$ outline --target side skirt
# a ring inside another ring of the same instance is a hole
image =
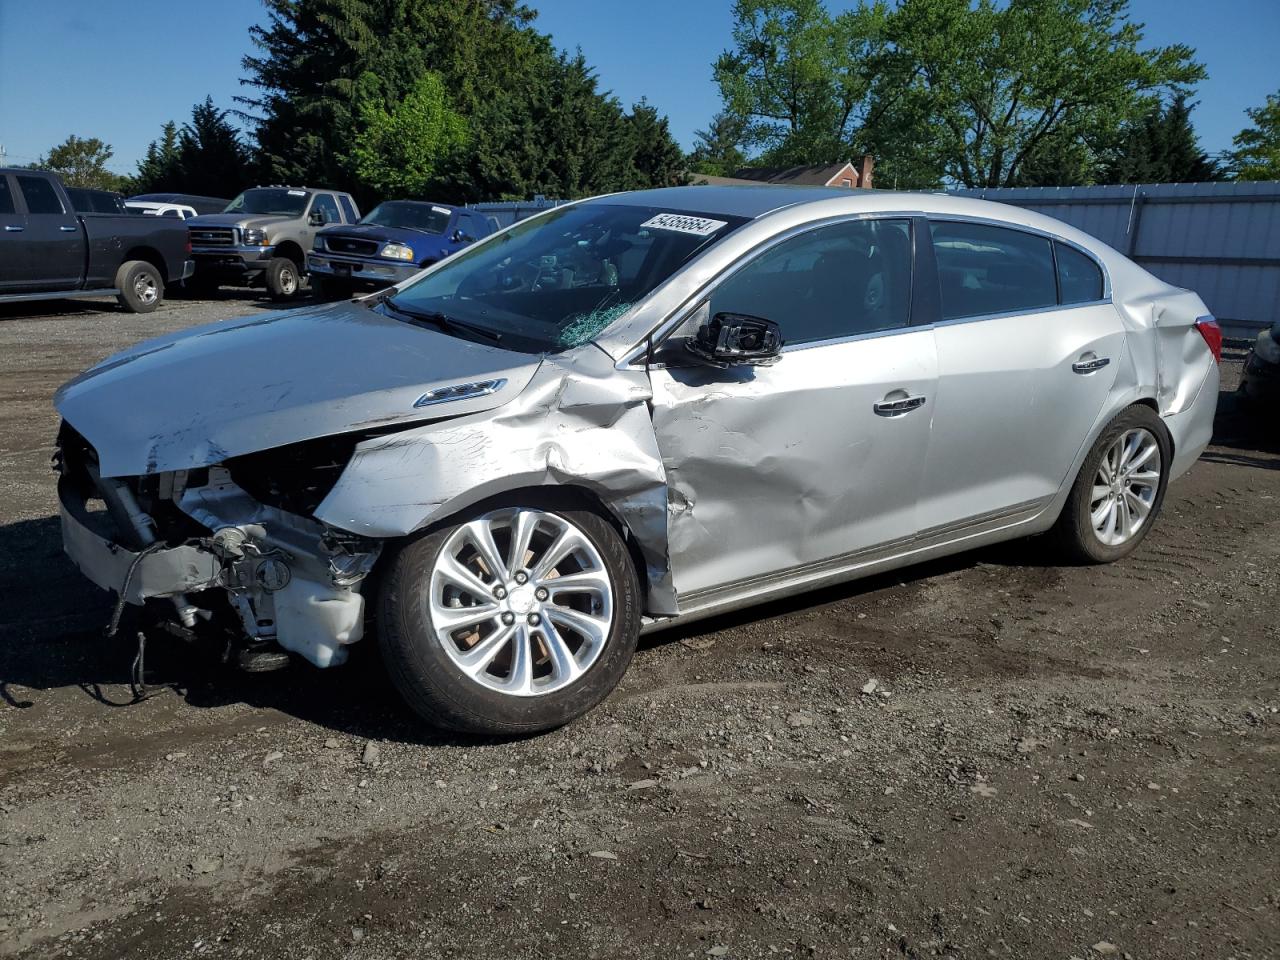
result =
[[[1046,511],[1054,498],[1041,498],[1004,510],[971,518],[961,522],[923,531],[913,538],[882,545],[699,592],[679,596],[680,615],[671,618],[645,619],[641,633],[649,633],[707,618],[715,615],[857,579],[995,543],[1041,532],[1047,528]]]

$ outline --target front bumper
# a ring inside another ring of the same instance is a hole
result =
[[[191,251],[196,271],[203,276],[217,276],[242,277],[264,271],[273,254],[274,247],[268,246],[193,246]]]
[[[369,543],[360,553],[330,547],[322,524],[256,502],[223,474],[205,487],[187,488],[179,507],[211,533],[195,542],[136,551],[115,542],[107,513],[91,513],[82,497],[65,480],[59,483],[60,514],[64,551],[90,581],[137,606],[152,598],[168,598],[194,622],[197,615],[211,615],[202,591],[224,589],[248,637],[274,641],[323,668],[346,660],[346,646],[363,638],[364,600],[359,587],[378,556],[378,545]]]
[[[421,272],[423,268],[415,264],[394,262],[383,259],[353,257],[324,252],[314,252],[307,255],[307,269],[310,274],[332,278],[357,284],[388,286],[404,281]]]
[[[185,545],[142,553],[130,550],[112,541],[97,520],[105,518],[105,514],[89,514],[63,484],[59,484],[59,501],[63,546],[66,553],[84,576],[101,588],[118,594],[125,589],[126,577],[130,580],[123,597],[129,604],[140,605],[149,598],[171,597],[221,585],[221,561],[211,553],[195,546]]]

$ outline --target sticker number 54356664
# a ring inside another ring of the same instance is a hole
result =
[[[665,230],[700,236],[709,236],[725,226],[728,222],[701,217],[671,213],[663,213],[656,215],[640,225],[642,229],[654,229]]]

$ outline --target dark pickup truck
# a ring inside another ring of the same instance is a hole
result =
[[[163,299],[166,284],[180,282],[194,271],[186,227],[181,221],[114,213],[78,213],[59,178],[52,173],[33,170],[0,168],[0,303],[31,300],[114,296],[131,312],[153,311]]]

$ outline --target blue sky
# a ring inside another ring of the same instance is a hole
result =
[[[10,162],[29,162],[71,133],[102,138],[115,147],[114,170],[130,173],[165,119],[186,120],[192,105],[210,93],[219,106],[228,107],[241,88],[240,58],[250,50],[248,26],[263,17],[260,0],[0,0],[0,141]],[[709,65],[730,40],[730,0],[526,0],[539,10],[538,26],[564,48],[581,47],[603,84],[628,105],[643,96],[670,117],[673,134],[687,148],[720,104]],[[1189,43],[1207,67],[1211,78],[1195,93],[1200,105],[1193,116],[1205,150],[1223,151],[1247,120],[1244,111],[1280,88],[1280,73],[1275,67],[1280,40],[1280,3],[1275,0],[1131,0],[1135,19],[1146,24],[1149,44]],[[851,4],[827,0],[834,10]]]

